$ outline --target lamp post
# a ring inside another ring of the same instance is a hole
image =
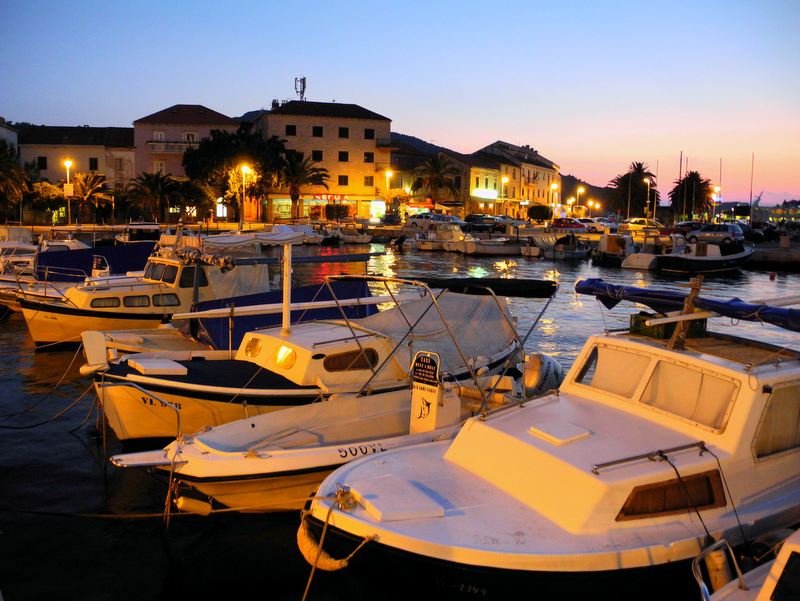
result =
[[[568,208],[568,214],[571,218],[573,215],[573,208],[572,206],[576,199],[575,198],[571,198],[567,200]]]
[[[250,171],[249,167],[243,164],[241,167],[243,183],[242,184],[242,205],[240,215],[240,229],[242,229],[243,224],[245,207],[246,199],[246,192],[245,194],[246,186],[246,173]]]
[[[649,196],[650,192],[650,179],[645,177],[643,181],[647,184],[647,191],[646,206],[645,219],[649,218],[649,208],[650,198]]]
[[[591,219],[592,215],[592,209],[594,205],[594,201],[590,200],[587,203],[588,208],[589,206],[589,216]]]
[[[579,187],[577,190],[576,197],[576,201],[575,206],[576,204],[576,211],[580,204],[580,194],[584,192],[585,191],[583,187]]]
[[[63,163],[66,168],[66,185],[64,190],[66,199],[67,211],[67,219],[68,217],[67,225],[71,225],[71,220],[70,207],[71,201],[72,191],[69,187],[70,185],[69,170],[73,163],[71,160],[67,159]]]
[[[721,201],[720,190],[721,190],[720,186],[715,186],[714,190],[716,194],[716,198],[714,206],[714,210],[713,219],[717,219],[717,206],[719,205],[721,209]]]

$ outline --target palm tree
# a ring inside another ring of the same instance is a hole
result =
[[[286,164],[283,171],[284,184],[288,187],[292,205],[292,218],[299,218],[302,214],[302,202],[300,198],[302,188],[306,186],[323,186],[327,191],[330,177],[326,168],[315,166],[317,162],[309,157],[304,158],[303,152],[287,152]]]
[[[675,181],[675,187],[669,193],[670,202],[674,213],[683,215],[687,219],[687,207],[690,213],[702,214],[712,210],[713,204],[711,198],[713,190],[711,180],[705,179],[696,171],[690,171],[682,178]]]
[[[129,201],[133,204],[142,207],[144,214],[151,219],[158,219],[163,217],[163,210],[169,205],[169,201],[178,190],[179,184],[170,174],[164,174],[160,171],[156,173],[141,173],[131,180],[127,187]]]
[[[95,172],[89,173],[75,173],[72,178],[73,190],[73,196],[78,202],[78,210],[80,216],[90,218],[93,208],[96,218],[96,212],[97,208],[101,202],[111,203],[111,196],[106,190],[106,177]]]
[[[609,202],[614,209],[628,218],[632,215],[644,214],[649,200],[657,203],[659,199],[655,175],[649,171],[647,164],[640,162],[632,162],[627,173],[618,175],[609,183],[610,191]],[[648,186],[644,179],[650,179],[649,191],[654,198],[648,199]]]
[[[176,190],[171,194],[170,205],[180,207],[180,219],[185,222],[185,212],[188,207],[193,207],[195,210],[195,215],[201,218],[214,208],[214,196],[208,187],[189,180],[182,180],[177,183]]]
[[[424,189],[428,191],[435,207],[439,197],[439,189],[443,188],[452,195],[454,199],[458,199],[460,191],[455,182],[455,178],[461,173],[458,167],[454,165],[449,157],[442,152],[430,156],[412,171],[415,179],[410,188],[412,193]]]
[[[29,179],[25,171],[18,162],[19,152],[16,147],[5,140],[0,140],[0,210],[9,208],[15,204],[20,204],[20,219],[21,215],[23,194],[29,190]]]

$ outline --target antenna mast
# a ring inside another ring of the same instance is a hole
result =
[[[295,88],[296,92],[300,98],[301,102],[305,100],[306,78],[302,77],[303,78],[295,78]]]

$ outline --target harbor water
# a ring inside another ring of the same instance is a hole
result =
[[[63,599],[131,601],[186,598],[201,599],[302,599],[312,570],[298,552],[296,541],[299,513],[245,514],[224,511],[207,516],[179,515],[173,510],[168,521],[164,517],[166,484],[143,471],[114,468],[107,457],[124,449],[100,420],[90,379],[78,373],[84,358],[79,351],[36,352],[20,312],[0,321],[0,592],[4,601],[25,601]],[[559,291],[528,337],[525,347],[554,356],[568,369],[588,335],[626,326],[635,307],[624,303],[608,312],[593,298],[574,294],[574,283],[593,276],[611,283],[685,291],[688,278],[665,277],[656,273],[596,267],[588,261],[569,263],[524,258],[471,257],[453,253],[389,250],[369,262],[368,273],[410,279],[417,277],[474,277],[545,278],[560,282]],[[746,270],[724,277],[706,278],[702,295],[717,298],[767,299],[800,294],[800,274]],[[346,568],[338,573],[315,572],[306,598],[312,600],[381,599],[385,592],[365,590]],[[800,336],[764,325],[715,320],[712,328],[797,348]],[[320,281],[325,275],[347,271],[363,274],[365,267],[343,264],[295,265],[295,279],[303,282]],[[522,336],[528,332],[547,301],[537,299],[509,299]],[[332,249],[297,249],[295,253],[384,251],[383,244]],[[519,598],[532,598],[529,590]]]

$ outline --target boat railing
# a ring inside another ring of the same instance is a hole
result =
[[[727,540],[721,538],[721,540],[709,546],[693,559],[692,566],[692,572],[700,588],[702,601],[710,601],[710,594],[708,586],[705,581],[700,567],[701,561],[710,562],[706,559],[713,554],[725,553],[724,549],[727,549],[728,556],[732,558],[734,567],[738,578],[738,585],[741,590],[749,590],[742,572],[731,547]],[[726,568],[722,568],[724,572],[723,577],[730,581],[729,574]],[[721,562],[710,561],[712,564],[724,562],[724,556]],[[726,581],[719,584],[726,584]],[[708,571],[712,571],[710,567]]]
[[[135,383],[129,382],[103,382],[96,385],[101,389],[109,387],[124,387],[133,388],[152,399],[175,411],[177,420],[177,433],[176,440],[183,441],[181,421],[180,410],[176,405],[165,400],[156,394],[149,390],[147,390]]]
[[[701,441],[693,443],[655,451],[649,453],[639,454],[632,456],[592,465],[592,473],[599,475],[600,470],[610,467],[642,460],[657,461],[671,453],[696,448],[702,450],[706,449],[705,443]]]

